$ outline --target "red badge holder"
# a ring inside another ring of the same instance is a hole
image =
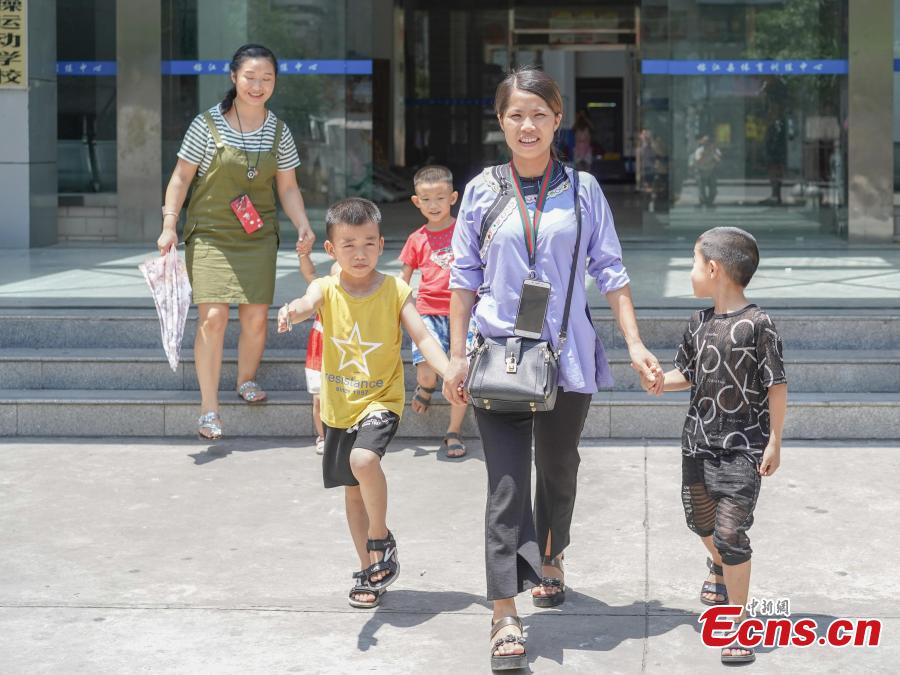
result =
[[[263,221],[261,217],[247,194],[242,194],[230,202],[231,209],[235,214],[243,228],[248,234],[252,234],[263,227]]]

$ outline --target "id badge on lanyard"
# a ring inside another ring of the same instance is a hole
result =
[[[530,277],[524,280],[520,296],[514,331],[516,336],[540,340],[549,303],[551,284],[535,278],[536,251],[539,225],[549,186],[553,165],[552,158],[543,173],[540,192],[536,205],[534,220],[532,221],[525,203],[523,194],[517,173],[513,164],[510,162],[519,212],[523,227],[525,242],[529,257]]]

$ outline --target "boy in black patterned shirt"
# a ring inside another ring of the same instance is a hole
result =
[[[751,551],[747,530],[751,527],[762,476],[771,476],[779,468],[782,431],[786,411],[787,391],[781,340],[770,318],[761,308],[748,302],[743,292],[759,265],[759,252],[753,236],[737,227],[718,227],[701,234],[695,246],[691,282],[695,296],[712,298],[715,306],[693,313],[674,361],[677,366],[654,384],[643,380],[644,389],[653,394],[690,388],[691,400],[682,434],[682,499],[689,528],[700,536],[711,557],[706,561],[711,573],[701,589],[701,602],[708,605],[728,604],[746,606],[749,588]],[[754,650],[736,644],[721,651],[722,663],[743,663],[755,660]]]

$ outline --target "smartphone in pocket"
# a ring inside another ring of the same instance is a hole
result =
[[[523,283],[514,330],[516,336],[534,339],[540,339],[543,332],[543,327],[549,302],[551,287],[549,283],[534,279],[526,279]]]

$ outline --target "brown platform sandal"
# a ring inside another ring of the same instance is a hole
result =
[[[519,631],[521,635],[517,636],[510,634],[504,636],[493,641],[491,648],[491,666],[493,671],[523,669],[528,668],[527,655],[524,651],[520,654],[494,654],[500,647],[506,644],[518,644],[524,646],[526,642],[524,635],[524,629],[521,619],[517,616],[505,616],[493,623],[491,630],[491,640],[503,628],[507,626],[515,626]]]
[[[547,595],[532,595],[533,605],[540,608],[550,608],[558,606],[564,603],[566,598],[566,588],[563,580],[555,577],[542,577],[540,586],[547,588],[554,588],[558,589],[555,593]],[[561,554],[553,558],[542,556],[542,564],[548,566],[554,567],[562,571],[563,569],[563,556]]]

